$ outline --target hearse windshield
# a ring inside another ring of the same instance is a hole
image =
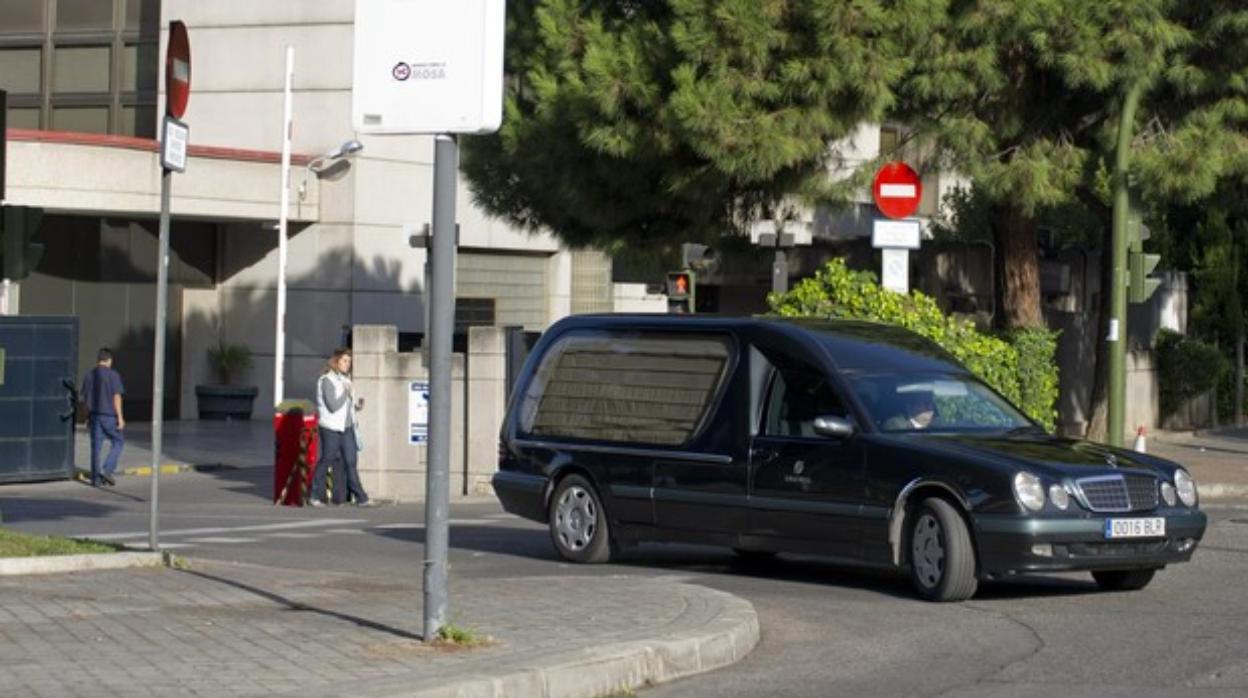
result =
[[[850,385],[878,428],[885,432],[898,433],[928,431],[938,432],[1011,431],[1035,426],[1015,408],[983,384],[969,376],[953,374],[906,374],[874,374],[850,376]]]

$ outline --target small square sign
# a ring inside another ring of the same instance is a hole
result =
[[[164,169],[179,172],[184,172],[186,168],[189,139],[189,125],[167,115],[162,122],[161,155],[161,164]]]

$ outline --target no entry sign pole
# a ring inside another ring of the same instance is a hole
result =
[[[152,551],[159,551],[159,477],[163,444],[163,418],[168,294],[168,259],[169,255],[171,179],[172,172],[185,170],[190,130],[179,120],[185,112],[190,92],[190,53],[186,26],[180,21],[172,21],[169,26],[169,41],[166,59],[166,115],[162,123],[161,148],[160,156],[162,172],[161,181],[155,334],[152,398],[152,450],[150,492],[149,546]]]
[[[920,248],[920,223],[911,217],[917,210],[922,195],[922,184],[919,175],[903,162],[890,162],[881,167],[874,179],[872,188],[873,198],[878,208],[887,219],[877,219],[873,226],[873,247],[881,250],[881,285],[885,288],[904,294],[909,292],[909,250]]]

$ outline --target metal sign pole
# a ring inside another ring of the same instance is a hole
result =
[[[453,279],[456,252],[455,207],[457,176],[457,143],[452,135],[436,135],[435,148],[432,235],[430,250],[429,327],[429,366],[430,402],[427,458],[425,520],[424,603],[423,635],[429,642],[446,623],[448,615],[447,564],[449,541],[449,470],[452,370],[451,358],[455,300]]]
[[[162,449],[164,388],[166,344],[166,324],[168,293],[168,266],[169,246],[171,170],[162,166],[161,189],[161,209],[159,223],[159,239],[157,293],[155,317],[155,349],[153,373],[152,424],[152,450],[150,496],[149,546],[152,551],[159,551],[159,477]]]

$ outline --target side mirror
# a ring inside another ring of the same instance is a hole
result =
[[[845,418],[833,416],[820,416],[815,418],[813,425],[815,433],[825,437],[838,438],[848,438],[854,434],[855,429],[852,423]]]

